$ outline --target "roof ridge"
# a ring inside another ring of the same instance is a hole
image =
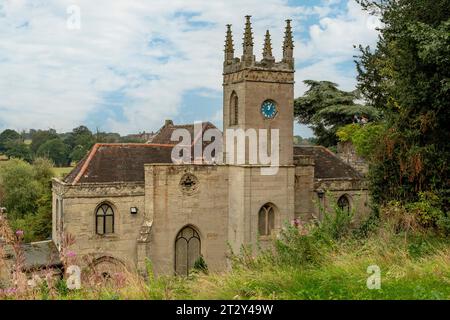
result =
[[[172,147],[174,146],[170,144],[150,143],[135,143],[129,142],[131,143],[96,143],[100,146],[99,147],[106,146],[117,147],[122,146],[126,146],[145,147]]]
[[[72,183],[72,185],[75,185],[80,179],[84,174],[86,170],[90,163],[90,162],[97,151],[101,144],[100,143],[96,143],[91,150],[86,160],[81,168],[79,172],[76,176]]]

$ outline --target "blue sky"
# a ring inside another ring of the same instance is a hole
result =
[[[263,38],[266,28],[271,31],[275,59],[280,59],[285,19],[291,18],[294,30],[296,71],[295,95],[300,96],[306,91],[302,81],[308,79],[335,81],[345,90],[354,89],[356,73],[353,62],[354,44],[374,45],[377,39],[376,26],[380,23],[362,11],[353,0],[246,0],[113,0],[0,0],[0,129],[54,128],[59,131],[67,131],[80,124],[86,124],[92,129],[125,133],[157,130],[166,119],[173,119],[176,124],[197,121],[211,121],[221,128],[222,107],[221,74],[226,23],[232,24],[236,56],[241,54],[241,42],[245,14],[252,15],[256,56],[261,59]],[[295,133],[307,137],[312,134],[307,127],[295,125]]]

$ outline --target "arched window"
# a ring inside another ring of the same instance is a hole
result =
[[[96,233],[100,235],[109,234],[114,233],[114,213],[113,209],[109,204],[105,203],[103,203],[97,208],[96,215]]]
[[[350,213],[350,203],[348,197],[345,195],[344,195],[339,198],[337,203],[339,208],[344,211],[348,213],[349,211]]]
[[[238,123],[238,116],[239,106],[238,97],[234,91],[233,90],[230,101],[230,125],[237,125]]]
[[[271,234],[275,224],[275,211],[273,205],[269,204],[265,204],[260,210],[258,216],[258,227],[259,235],[264,236],[270,235]]]
[[[179,232],[176,238],[175,243],[175,270],[176,274],[181,275],[188,275],[190,270],[194,267],[195,263],[199,258],[201,254],[201,242],[200,237],[198,233],[195,229],[190,226],[186,226]]]

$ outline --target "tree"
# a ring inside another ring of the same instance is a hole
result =
[[[95,142],[95,138],[90,130],[85,126],[80,126],[73,129],[71,133],[70,133],[65,137],[64,141],[69,147],[72,151],[70,153],[70,157],[71,161],[78,161],[82,159],[85,155],[91,148]]]
[[[37,151],[37,156],[46,158],[50,159],[54,162],[56,166],[67,166],[69,163],[69,149],[67,145],[63,143],[63,141],[59,138],[55,138],[45,142],[45,143],[41,145]]]
[[[365,116],[369,121],[378,117],[378,113],[374,108],[356,103],[358,96],[356,92],[348,92],[339,90],[337,84],[327,81],[321,81],[307,80],[303,82],[310,87],[305,94],[294,101],[294,115],[299,123],[309,125],[317,138],[317,144],[323,145],[328,147],[337,145],[338,140],[336,133],[339,128],[353,122],[355,116]]]
[[[17,141],[9,141],[6,145],[4,154],[9,158],[13,158],[22,159],[28,162],[32,162],[32,154],[30,149],[29,146],[22,142],[15,140]]]
[[[14,159],[3,165],[0,174],[0,207],[7,207],[8,217],[14,230],[20,229],[24,231],[25,235],[24,241],[37,241],[46,239],[51,235],[52,197],[50,180],[53,177],[52,162],[47,159],[37,158],[32,165],[18,159]]]
[[[408,201],[417,201],[419,192],[430,191],[440,194],[445,200],[443,206],[449,210],[449,186],[450,132],[448,128],[450,121],[450,0],[388,0],[380,1],[358,0],[363,8],[371,13],[380,15],[383,25],[380,30],[380,38],[375,49],[361,48],[361,55],[357,60],[358,78],[358,87],[369,104],[384,113],[387,130],[379,136],[377,147],[374,151],[375,159],[370,172],[372,193],[376,201],[383,202],[393,199]]]
[[[53,168],[54,164],[53,163],[50,159],[44,158],[37,158],[33,163],[34,175],[34,179],[40,183],[43,188],[46,188],[49,184],[51,180],[55,175]]]
[[[34,172],[32,166],[22,160],[16,159],[12,159],[2,166],[2,170],[0,170],[0,184],[3,190],[3,196],[0,200],[0,206],[7,208],[9,216],[13,218],[21,218],[30,213],[34,213],[38,206],[37,202],[41,194],[42,189],[38,182],[34,180]]]
[[[54,129],[50,129],[48,130],[39,130],[37,131],[33,130],[32,137],[31,149],[34,154],[37,154],[37,152],[41,145],[50,140],[57,138],[58,136],[55,130]],[[32,130],[29,131],[32,132]]]
[[[84,147],[80,145],[77,145],[72,151],[70,155],[71,162],[72,161],[78,162],[79,161],[87,154],[88,151],[89,150]]]
[[[14,130],[9,129],[5,129],[0,135],[0,152],[5,152],[7,148],[7,144],[11,142],[15,142],[20,140],[21,138],[20,134]]]

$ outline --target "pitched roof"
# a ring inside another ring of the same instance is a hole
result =
[[[171,157],[172,145],[156,144],[140,144],[136,143],[116,144],[100,144],[95,145],[84,159],[80,161],[74,169],[65,177],[64,182],[72,184],[83,183],[98,183],[121,182],[144,182],[144,165],[150,163],[172,163]]]
[[[51,267],[58,267],[62,265],[58,250],[55,244],[52,240],[48,240],[44,241],[28,243],[21,244],[21,248],[23,253],[23,271],[29,271],[42,268]],[[10,259],[16,259],[14,250],[10,244],[5,246],[5,259],[9,260]]]
[[[81,160],[73,170],[65,177],[64,182],[74,185],[78,183],[100,183],[123,182],[144,182],[145,178],[144,165],[154,163],[172,163],[171,155],[172,149],[178,142],[170,140],[171,136],[175,129],[185,129],[189,131],[193,140],[191,146],[193,146],[195,142],[201,135],[194,136],[194,124],[182,125],[175,125],[170,121],[166,121],[166,124],[160,129],[151,142],[146,144],[132,143],[111,143],[113,144],[102,143],[96,144],[85,158]],[[362,175],[350,166],[337,157],[336,155],[326,148],[321,146],[294,146],[294,155],[312,156],[315,164],[315,179],[363,179]],[[207,130],[217,128],[212,124],[207,122],[202,124],[202,134]],[[211,142],[203,142],[204,147]]]
[[[363,179],[362,175],[357,171],[349,165],[344,162],[328,149],[322,146],[294,146],[294,155],[308,156],[312,156],[314,158],[315,168],[314,173],[315,171],[314,178],[317,179]]]
[[[195,126],[194,124],[190,124],[174,125],[171,120],[167,120],[164,126],[160,128],[160,129],[152,138],[149,142],[151,143],[164,144],[169,144],[176,145],[179,141],[171,141],[172,134],[176,130],[183,129],[187,130],[192,138],[192,144],[203,135],[206,130],[211,129],[217,129],[212,123],[208,122],[202,122],[202,128],[201,135],[194,130]]]
[[[202,123],[202,128],[201,135],[194,130],[195,124],[175,125],[168,119],[165,124],[147,144],[131,143],[99,143],[94,146],[86,157],[82,159],[70,173],[65,177],[64,182],[72,184],[83,183],[137,182],[144,182],[144,165],[152,163],[172,163],[171,154],[172,149],[179,141],[171,141],[172,133],[177,129],[186,129],[190,134],[192,140],[191,146],[209,129],[217,129],[212,123],[208,122]],[[211,142],[203,141],[203,148]]]

